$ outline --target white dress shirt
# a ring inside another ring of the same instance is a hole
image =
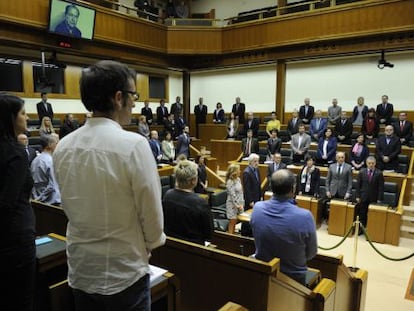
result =
[[[164,243],[163,222],[160,182],[156,166],[147,140],[138,134],[124,131],[118,123],[106,118],[91,118],[79,129],[61,140],[53,155],[56,176],[62,193],[62,206],[69,220],[67,231],[68,280],[71,287],[90,293],[113,295],[129,287],[149,272],[148,259],[148,252]]]

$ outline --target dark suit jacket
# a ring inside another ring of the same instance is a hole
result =
[[[36,151],[33,147],[28,146],[26,151],[26,148],[25,150],[28,155],[29,165],[29,167],[36,156],[37,156]]]
[[[245,208],[247,209],[252,208],[249,206],[251,202],[255,202],[260,201],[261,197],[260,176],[260,172],[258,168],[257,170],[258,176],[258,180],[251,166],[247,166],[243,173],[243,188],[245,204]]]
[[[374,129],[372,133],[368,133],[367,126],[367,120],[370,118],[365,118],[362,125],[361,130],[361,131],[365,136],[368,135],[373,135],[375,139],[378,135],[379,131],[379,123],[377,119],[375,117],[374,120],[375,124]]]
[[[160,161],[156,158],[160,155],[162,155],[162,151],[160,142],[157,140],[150,139],[149,142],[152,152],[156,162],[158,162]]]
[[[398,167],[398,156],[401,152],[401,144],[399,139],[397,136],[393,135],[388,145],[386,141],[386,136],[382,136],[377,139],[376,147],[377,167],[381,170],[393,170],[397,171]],[[382,156],[386,156],[390,157],[390,160],[387,164],[382,161]]]
[[[238,109],[237,108],[236,110],[237,106],[236,104],[233,104],[232,109],[232,111],[235,117],[238,117],[239,124],[244,124],[245,120],[245,105],[244,103],[240,103]]]
[[[382,103],[380,104],[378,104],[376,110],[376,115],[378,120],[383,118],[386,119],[386,125],[391,124],[391,119],[393,115],[393,104],[389,103],[387,103],[385,111]]]
[[[407,144],[410,139],[411,139],[413,132],[413,125],[411,121],[406,120],[404,123],[403,129],[401,131],[400,121],[396,122],[393,124],[394,130],[395,135],[399,137],[400,138],[404,138],[405,140],[404,144]]]
[[[340,140],[338,137],[338,142],[347,144],[351,144],[351,137],[353,130],[353,125],[350,119],[346,119],[346,120],[345,124],[342,124],[342,119],[341,119],[337,121],[335,127],[335,136],[343,135],[345,138],[344,140]]]
[[[346,163],[342,163],[342,172],[338,175],[338,167],[337,163],[334,163],[329,166],[328,173],[326,181],[326,190],[330,192],[332,196],[338,195],[343,198],[346,193],[351,194],[352,186],[352,170],[350,165]]]
[[[285,163],[281,162],[279,164],[277,170],[275,170],[275,163],[273,162],[268,164],[267,175],[267,177],[270,185],[270,179],[272,175],[275,171],[283,169],[287,169],[287,167]]]
[[[298,133],[298,128],[301,123],[302,125],[302,120],[298,117],[296,121],[295,125],[293,125],[293,119],[291,119],[288,121],[287,128],[289,135],[291,136],[297,133]]]
[[[327,159],[328,163],[330,163],[334,161],[335,159],[337,148],[337,141],[336,137],[331,137],[328,142],[327,149]],[[326,138],[322,137],[319,140],[317,149],[317,153],[316,157],[319,159],[322,159],[323,153],[323,147],[325,139]]]
[[[303,120],[304,119],[308,119],[309,121],[309,122],[305,122],[303,123],[309,124],[314,115],[314,107],[310,105],[309,106],[307,114],[305,116],[305,105],[302,105],[299,110],[299,118]]]
[[[194,108],[194,112],[196,120],[196,124],[202,124],[206,123],[207,110],[207,106],[203,104],[202,108],[200,110],[200,106],[198,103]]]
[[[217,109],[215,109],[213,113],[213,122],[215,119],[215,123],[224,123],[225,121],[225,114],[223,109],[220,109],[218,112]]]
[[[52,107],[53,106],[49,103],[47,103],[47,112],[44,106],[43,102],[39,102],[38,104],[37,102],[37,112],[39,117],[39,121],[41,122],[43,118],[43,117],[48,116],[52,121],[53,119],[54,113]]]
[[[191,137],[188,135],[180,134],[177,139],[176,152],[177,157],[178,155],[183,154],[187,156],[187,159],[190,155],[190,148],[189,146],[191,142]]]
[[[310,122],[310,134],[312,139],[314,139],[313,135],[317,133],[318,133],[318,137],[321,137],[328,126],[328,121],[327,119],[322,117],[320,120],[319,128],[317,130],[316,127],[317,123],[317,119],[312,119]]]
[[[319,195],[320,177],[320,171],[316,166],[314,169],[310,174],[311,181],[310,182],[310,188],[308,192],[305,192],[306,183],[307,181],[308,176],[307,174],[304,180],[302,180],[302,175],[303,171],[307,168],[306,164],[301,170],[301,171],[297,176],[297,189],[298,193],[302,191],[302,194],[311,195]]]
[[[244,124],[244,133],[247,134],[247,130],[251,129],[253,132],[253,137],[257,137],[258,132],[259,128],[259,120],[257,118],[253,118],[253,121],[252,119],[251,123],[249,127],[249,120],[246,120]]]
[[[157,124],[158,124],[162,125],[168,117],[168,109],[165,105],[164,107],[158,106],[156,110],[157,118]]]
[[[171,106],[170,113],[173,114],[175,119],[177,119],[179,116],[182,111],[183,113],[183,104],[181,103],[178,105],[177,103],[173,103]]]
[[[367,168],[362,168],[358,175],[356,189],[356,198],[360,198],[362,202],[373,203],[379,201],[383,201],[384,185],[384,178],[382,173],[379,169],[375,169],[372,176],[371,181],[369,181],[368,170]]]
[[[153,120],[153,115],[152,110],[149,106],[148,108],[143,107],[141,110],[141,115],[144,115],[146,118],[146,120],[149,125],[152,124]]]
[[[274,142],[272,138],[269,138],[267,142],[268,149],[268,153],[271,155],[275,153],[276,152],[280,152],[280,151],[282,144],[282,140],[280,138],[276,138],[276,139]]]
[[[355,106],[353,109],[352,118],[352,122],[356,122],[355,121],[358,115],[358,106]],[[366,106],[364,106],[362,112],[362,116],[364,120],[365,118],[368,113],[368,107]]]
[[[258,153],[259,151],[259,144],[257,139],[252,137],[251,145],[250,150],[251,152],[249,153]],[[251,154],[246,154],[245,149],[246,151],[247,138],[243,138],[242,141],[242,148],[243,156],[246,157],[250,155]]]

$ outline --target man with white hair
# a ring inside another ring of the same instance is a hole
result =
[[[245,210],[251,209],[257,201],[260,201],[262,196],[261,189],[261,183],[260,172],[258,168],[259,164],[259,155],[255,153],[251,153],[248,158],[248,165],[243,172],[243,188],[244,194]],[[252,236],[250,225],[247,223],[243,223],[241,233],[246,236]]]

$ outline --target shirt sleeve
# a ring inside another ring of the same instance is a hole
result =
[[[313,217],[309,212],[307,216],[306,222],[308,230],[307,234],[306,243],[306,257],[308,261],[312,259],[317,253],[317,237],[315,223]]]

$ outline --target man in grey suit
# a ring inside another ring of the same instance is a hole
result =
[[[292,155],[291,153],[293,163],[297,163],[304,162],[304,160],[308,152],[310,146],[311,140],[311,139],[310,135],[306,134],[305,131],[305,126],[304,124],[300,124],[298,128],[298,133],[294,135],[292,135],[291,143]]]
[[[191,140],[189,128],[188,126],[185,126],[182,134],[178,136],[177,140],[176,151],[177,156],[181,154],[184,154],[187,158],[188,159],[190,155],[190,146]]]
[[[338,198],[347,200],[351,197],[352,185],[352,166],[345,162],[345,152],[337,152],[336,157],[336,163],[334,163],[329,166],[328,173],[326,181],[326,195],[329,199],[334,198]]]

